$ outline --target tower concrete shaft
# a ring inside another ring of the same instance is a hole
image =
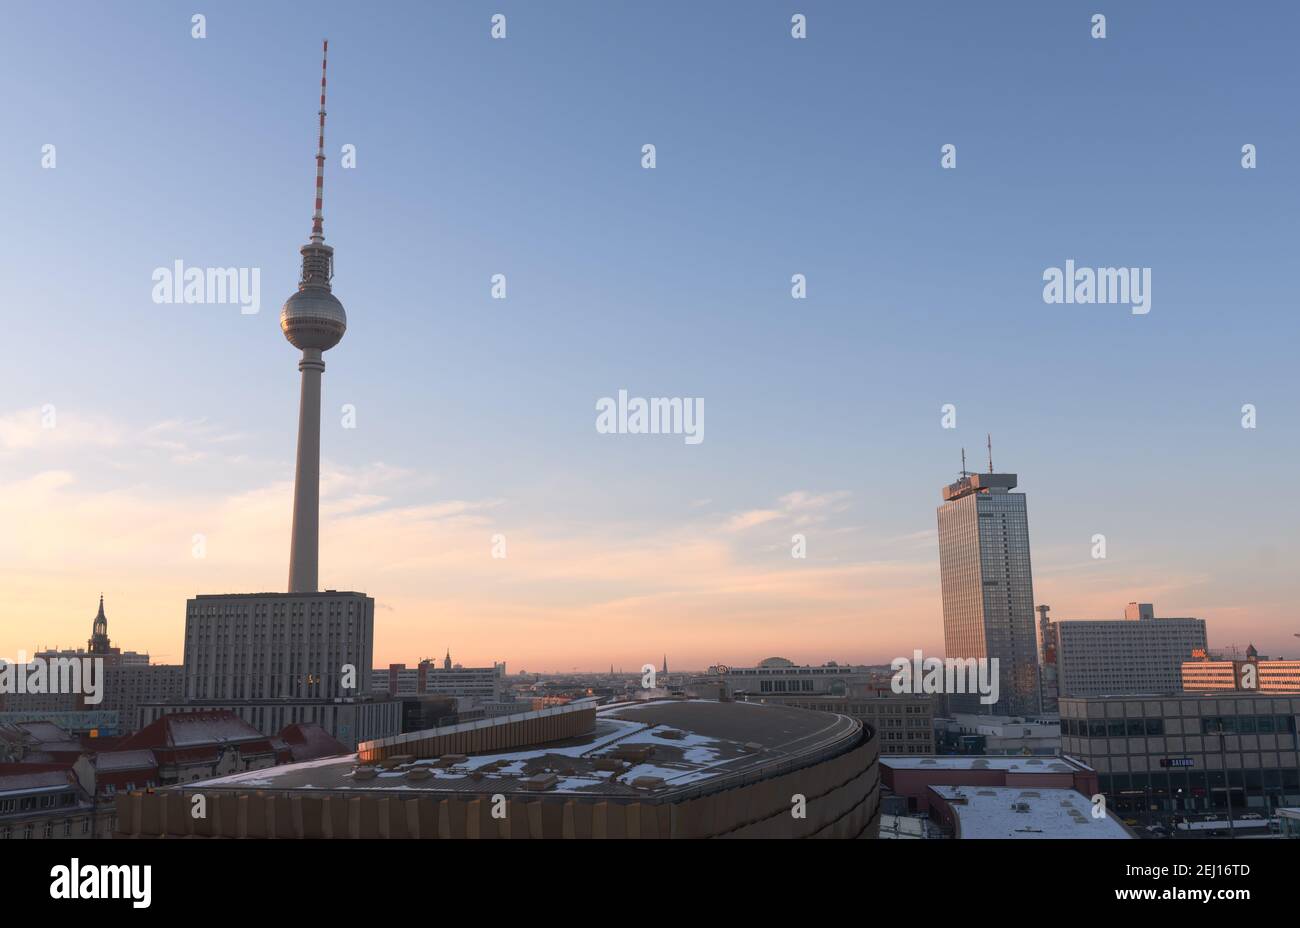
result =
[[[306,348],[299,364],[301,375],[301,390],[288,589],[290,593],[318,592],[318,583],[321,376],[325,368],[321,350]]]

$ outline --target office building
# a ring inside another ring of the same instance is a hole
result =
[[[98,708],[117,713],[119,733],[128,734],[143,728],[139,710],[142,704],[180,701],[184,695],[184,668],[180,665],[150,664],[120,664],[105,669],[103,701]]]
[[[872,673],[866,667],[855,667],[829,662],[822,665],[796,665],[793,661],[780,657],[771,657],[750,668],[718,665],[709,667],[706,682],[718,682],[726,695],[736,697],[739,693],[759,696],[789,694],[844,696],[849,694],[851,688],[868,685],[872,680]]]
[[[1017,485],[1017,475],[991,472],[987,475],[962,471],[958,480],[942,489],[943,504],[937,510],[946,657],[998,661],[999,700],[993,704],[982,704],[978,693],[948,694],[951,711],[1005,715],[1033,714],[1039,711],[1037,640],[1034,624],[1034,603],[1025,494],[1011,492]]]
[[[1097,770],[1100,791],[1106,795],[1111,808],[1121,812],[1226,812],[1228,795],[1237,814],[1249,811],[1265,813],[1282,806],[1300,805],[1300,759],[1296,731],[1300,696],[1266,696],[1235,692],[1202,695],[1183,693],[1154,697],[1061,697],[1062,751]]]
[[[374,629],[374,600],[362,593],[327,591],[286,594],[275,593],[199,595],[187,602],[184,654],[185,698],[199,700],[352,698],[369,693]]]
[[[991,756],[1059,756],[1061,749],[1061,735],[1059,719],[1053,717],[1039,718],[1010,717],[958,714],[950,718],[936,719],[936,728],[946,751],[964,754]]]
[[[1211,659],[1204,651],[1194,654],[1193,659],[1184,661],[1181,667],[1182,690],[1191,693],[1206,693],[1220,691],[1232,691],[1270,693],[1300,693],[1300,660],[1278,660],[1260,659],[1252,644],[1248,649],[1246,660]]]
[[[1141,695],[1175,693],[1182,689],[1182,664],[1191,658],[1193,651],[1206,649],[1206,623],[1199,618],[1157,618],[1150,603],[1130,603],[1125,610],[1125,618],[1116,620],[1057,620],[1052,623],[1056,636],[1057,679],[1060,696]]]
[[[412,697],[434,695],[454,697],[471,705],[502,702],[508,694],[504,663],[495,663],[489,667],[464,667],[453,663],[449,651],[441,663],[426,659],[414,667],[408,667],[404,664],[390,664],[387,669],[375,669],[371,676],[370,691],[398,697]]]

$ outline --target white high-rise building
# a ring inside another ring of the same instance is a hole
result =
[[[949,695],[951,711],[1005,715],[1024,715],[1039,712],[1037,646],[1025,494],[1008,492],[1018,484],[1016,474],[992,473],[962,473],[958,481],[942,489],[943,504],[937,509],[946,658],[997,659],[999,694],[996,704],[981,704],[979,694]]]
[[[1182,665],[1193,657],[1193,651],[1204,651],[1207,645],[1205,620],[1195,618],[1156,618],[1152,604],[1131,603],[1126,607],[1124,620],[1057,620],[1053,622],[1055,632],[1058,688],[1061,697],[1164,694],[1182,691]]]

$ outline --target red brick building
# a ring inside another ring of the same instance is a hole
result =
[[[898,796],[906,797],[910,811],[929,812],[933,797],[929,787],[936,786],[1011,788],[1029,789],[1040,788],[1073,789],[1089,797],[1099,792],[1098,776],[1094,770],[1068,757],[939,755],[930,757],[880,757],[882,785]]]

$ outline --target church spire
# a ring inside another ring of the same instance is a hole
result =
[[[97,614],[93,621],[92,630],[92,635],[88,643],[88,648],[91,653],[107,653],[111,647],[107,631],[107,621],[104,609],[104,601],[102,591],[99,598],[99,605]]]

